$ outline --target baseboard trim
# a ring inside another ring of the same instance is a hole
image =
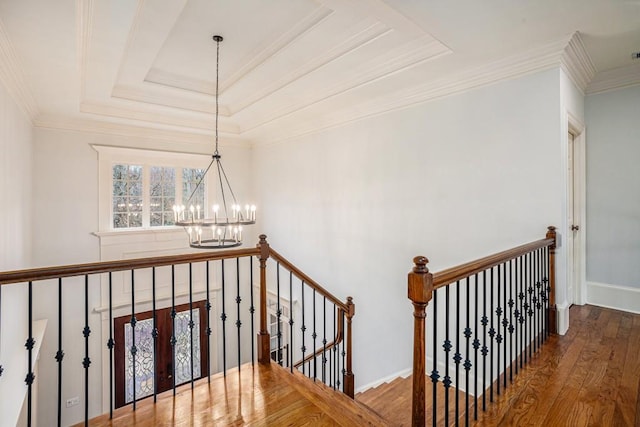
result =
[[[587,282],[587,303],[598,306],[608,308],[639,314],[640,314],[640,289],[596,282]]]
[[[570,306],[567,304],[556,304],[557,328],[557,333],[560,335],[565,335],[568,330],[570,321],[569,316],[569,310]]]
[[[380,379],[366,384],[357,388],[356,390],[356,394],[378,386],[386,382],[388,382],[400,377],[406,378],[412,374],[413,370],[412,368],[408,368],[403,370],[393,373]]]

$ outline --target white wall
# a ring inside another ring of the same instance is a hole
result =
[[[31,202],[32,188],[31,182],[32,162],[32,128],[30,120],[25,116],[8,94],[4,86],[0,83],[0,236],[0,271],[24,268],[31,264],[31,228],[32,206]],[[27,360],[24,346],[27,335],[27,294],[26,287],[22,285],[2,286],[0,330],[0,363],[4,368],[4,373],[0,379],[0,424],[7,422],[11,425],[16,422],[27,388],[24,381],[27,370]]]
[[[640,85],[586,97],[587,141],[587,280],[591,284],[628,288],[621,293],[615,291],[616,299],[603,301],[599,296],[595,301],[593,293],[588,291],[588,301],[605,305],[640,311],[640,244],[640,169],[638,165],[640,158]]]
[[[434,271],[543,237],[547,225],[558,224],[562,217],[559,70],[554,69],[353,123],[276,145],[255,148],[254,159],[257,191],[264,214],[263,227],[272,246],[342,299],[351,294],[356,304],[354,368],[358,387],[411,367],[412,310],[406,295],[406,276],[413,256],[421,254],[430,258],[430,269]]]
[[[91,233],[98,231],[98,154],[90,144],[200,153],[211,153],[209,144],[184,143],[90,133],[37,128],[35,133],[34,170],[34,209],[47,215],[39,215],[34,223],[34,264],[40,266],[83,263],[100,260],[99,238]],[[63,303],[63,348],[65,352],[63,375],[63,424],[79,422],[84,415],[84,376],[82,365],[84,354],[82,330],[84,326],[84,280],[80,279],[65,279]],[[48,398],[40,400],[38,418],[51,419],[57,412],[57,365],[54,359],[57,348],[58,331],[57,322],[57,281],[36,284],[35,301],[37,318],[50,319],[43,344],[40,365],[40,394]],[[89,299],[91,338],[89,351],[92,364],[90,368],[91,394],[90,407],[91,417],[100,414],[109,409],[102,407],[103,398],[102,359],[108,336],[103,336],[101,318],[93,310],[101,305],[99,278],[91,278]],[[251,172],[247,166],[250,162],[251,150],[246,147],[222,147],[221,149],[229,177],[237,194],[246,194],[250,192]],[[76,396],[80,397],[80,405],[64,409],[64,400]],[[247,244],[254,245],[254,236],[247,236]]]

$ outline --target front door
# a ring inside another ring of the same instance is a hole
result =
[[[153,395],[154,389],[158,393],[171,389],[174,383],[174,372],[176,386],[190,381],[192,377],[191,369],[193,364],[193,380],[208,375],[208,349],[206,343],[206,316],[205,301],[199,301],[192,304],[193,327],[193,343],[191,339],[189,303],[176,306],[175,329],[175,359],[172,354],[171,338],[174,325],[170,307],[156,310],[156,321],[158,333],[155,360],[154,356],[153,320],[151,311],[136,314],[135,332],[131,327],[131,315],[114,318],[115,392],[115,407],[120,407],[133,402],[135,378],[135,399],[137,400]],[[132,351],[134,331],[136,348],[135,361],[135,371]]]

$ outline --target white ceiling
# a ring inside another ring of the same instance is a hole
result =
[[[19,100],[38,126],[122,132],[142,127],[176,135],[211,135],[214,124],[215,46],[211,36],[218,33],[226,39],[221,43],[220,128],[224,139],[242,139],[257,143],[279,140],[507,78],[555,66],[563,66],[586,92],[640,83],[640,61],[632,61],[631,52],[640,51],[640,1],[620,0],[456,0],[137,0],[0,0],[0,77]]]

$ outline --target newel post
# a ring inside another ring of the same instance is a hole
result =
[[[267,326],[267,293],[266,270],[266,264],[270,254],[270,247],[266,240],[267,236],[261,233],[257,246],[260,250],[259,260],[260,264],[260,328],[257,339],[258,361],[263,364],[269,364],[271,359],[270,356],[270,335]]]
[[[354,390],[355,386],[354,375],[352,369],[352,319],[355,314],[355,306],[352,297],[347,297],[347,305],[348,311],[346,312],[347,324],[346,347],[346,369],[343,380],[344,382],[344,392],[348,397],[354,398]]]
[[[548,314],[549,318],[549,332],[553,334],[557,334],[557,312],[555,294],[556,285],[555,270],[555,253],[557,245],[557,241],[556,228],[553,226],[549,226],[546,235],[546,239],[553,239],[553,243],[549,247],[549,310]]]
[[[413,369],[412,418],[412,427],[425,427],[425,412],[426,400],[425,389],[426,385],[425,366],[425,331],[426,309],[428,302],[431,300],[433,291],[433,278],[427,267],[428,259],[422,256],[418,256],[413,259],[415,265],[412,271],[408,275],[408,297],[412,302],[414,309]]]

